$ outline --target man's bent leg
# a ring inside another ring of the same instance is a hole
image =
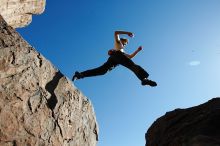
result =
[[[142,81],[146,78],[148,78],[149,74],[140,66],[135,64],[132,60],[123,54],[123,53],[120,52],[116,54],[118,55],[114,58],[116,62],[124,66],[129,69],[133,72],[134,72],[137,77]]]
[[[141,80],[141,84],[144,85],[148,85],[153,87],[157,86],[157,83],[154,81],[148,79],[149,74],[141,67],[140,66],[135,64],[131,59],[124,55],[125,56],[121,56],[120,54],[120,64],[126,67],[135,73],[136,76]]]

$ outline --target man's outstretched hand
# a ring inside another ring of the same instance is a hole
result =
[[[141,47],[140,45],[137,50],[140,51],[143,49],[142,45]]]
[[[134,34],[132,33],[128,33],[129,38],[130,37],[134,37]]]

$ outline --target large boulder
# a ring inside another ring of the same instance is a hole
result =
[[[146,146],[220,146],[220,98],[215,98],[205,103],[198,106],[186,109],[177,109],[173,111],[167,113],[163,116],[156,120],[146,133]]]
[[[46,0],[0,0],[0,15],[2,15],[6,22],[11,26],[15,28],[27,26],[32,20],[32,15],[35,14],[40,14],[44,11],[45,7]]]
[[[73,85],[71,81],[67,78],[47,60],[23,39],[12,27],[8,26],[0,15],[0,145],[3,146],[95,146],[98,139],[98,128],[94,111],[91,102]]]

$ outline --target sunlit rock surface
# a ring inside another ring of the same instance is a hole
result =
[[[35,14],[40,14],[44,11],[45,7],[46,0],[0,0],[0,13],[8,24],[9,25],[15,28],[27,26],[32,20],[32,15]]]
[[[0,146],[95,146],[98,139],[98,128],[94,111],[91,102],[77,89],[73,86],[71,81],[69,80],[47,60],[31,46],[11,27],[8,26],[0,15]]]

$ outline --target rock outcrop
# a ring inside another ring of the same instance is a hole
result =
[[[98,139],[98,128],[93,108],[91,102],[77,89],[72,84],[68,79],[47,60],[24,40],[13,28],[7,25],[0,15],[0,145],[3,146],[95,146]]]
[[[32,20],[32,14],[39,14],[43,12],[45,8],[45,6],[46,0],[0,0],[0,15],[2,15],[6,22],[11,26],[15,28],[27,26]]]
[[[186,109],[177,109],[171,112],[166,113],[166,114],[154,122],[152,126],[151,126],[146,134],[146,146],[220,146],[220,98],[214,98],[206,103],[198,106]]]

